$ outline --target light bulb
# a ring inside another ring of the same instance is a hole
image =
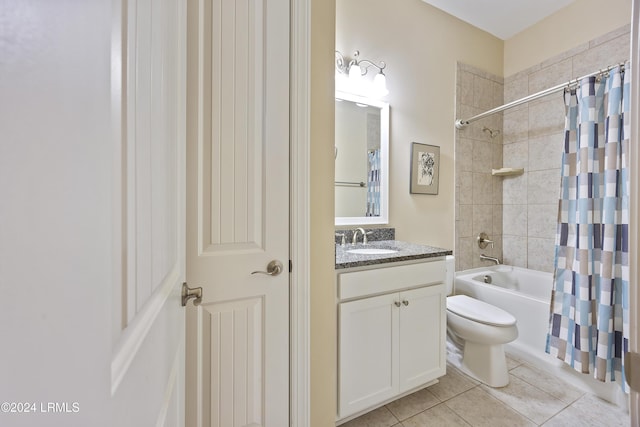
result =
[[[381,72],[376,75],[373,82],[375,92],[379,95],[377,96],[384,96],[388,94],[389,92],[386,85],[386,76]]]
[[[349,79],[354,83],[356,83],[360,81],[362,77],[360,65],[354,64],[350,67],[349,72]]]
[[[335,77],[335,87],[337,91],[347,91],[349,86],[348,77],[344,74],[340,72],[336,72]]]

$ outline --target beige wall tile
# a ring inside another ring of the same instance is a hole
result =
[[[467,138],[462,137],[457,140],[455,155],[456,169],[457,173],[465,171],[469,172],[473,171],[473,147],[474,141]]]
[[[463,104],[464,105],[473,105],[473,95],[474,97],[473,87],[474,75],[468,71],[458,70],[457,79],[457,83],[458,93],[456,94],[457,100],[457,105]]]
[[[520,267],[527,268],[527,237],[503,235],[503,244],[504,264]]]
[[[589,42],[587,42],[579,45],[559,54],[552,57],[546,60],[539,64],[541,69],[562,61],[568,58],[571,58],[581,52],[585,51],[589,49]]]
[[[547,272],[553,272],[555,252],[555,239],[548,239],[529,237],[528,241],[527,260],[528,258],[527,268]]]
[[[487,234],[491,234],[493,229],[493,205],[486,205],[474,204],[473,209],[473,218],[472,235],[475,236],[479,235],[482,232],[486,232]]]
[[[545,135],[556,134],[564,130],[565,118],[565,105],[561,94],[554,97],[547,97],[544,102],[532,103],[529,107],[529,138],[534,138]]]
[[[518,109],[512,109],[504,112],[504,120],[503,143],[505,144],[528,140],[529,116],[528,106],[526,105]]]
[[[473,141],[473,156],[472,160],[473,166],[473,172],[486,174],[490,174],[493,164],[493,152],[492,143],[488,141]]]
[[[572,79],[572,58],[568,58],[549,65],[529,75],[529,84],[528,91],[530,95],[560,84],[563,84]]]
[[[527,236],[535,238],[540,238],[555,239],[557,224],[558,203],[553,204],[528,204],[528,211]]]
[[[493,199],[492,204],[497,205],[502,205],[503,201],[503,177],[494,176],[492,177],[493,195]]]
[[[552,134],[530,139],[528,149],[528,170],[532,171],[548,169],[560,169],[562,164],[562,155],[564,144],[564,132],[560,132],[556,134]]]
[[[511,177],[505,177],[503,180],[503,195],[504,205],[515,204],[526,205],[528,198],[528,188],[527,184],[528,180],[528,174],[523,174],[523,175]]]
[[[560,169],[549,169],[551,170],[533,171],[529,172],[528,177],[528,186],[527,190],[528,194],[527,200],[529,204],[554,204],[558,201],[560,189]]]
[[[614,64],[628,60],[630,53],[629,47],[630,39],[628,33],[597,45],[588,50],[577,55],[573,59],[573,79],[582,76]]]
[[[504,213],[503,209],[503,205],[493,205],[493,229],[492,234],[495,236],[499,235],[502,236],[503,232],[503,217]],[[497,237],[494,241],[498,241]]]
[[[526,237],[528,228],[527,205],[523,204],[516,205],[503,205],[503,235]]]
[[[491,80],[475,75],[474,80],[473,88],[474,98],[473,106],[484,110],[493,108],[497,105],[494,96],[493,82]]]
[[[472,209],[470,205],[462,205],[459,213],[458,230],[458,237],[471,237],[473,233],[473,213]]]
[[[473,172],[463,172],[458,176],[458,180],[459,204],[462,205],[473,205]]]
[[[498,141],[494,141],[491,146],[492,154],[492,168],[501,168],[503,165],[503,147],[502,140]]]
[[[523,141],[510,144],[505,144],[503,151],[503,163],[504,167],[517,168],[528,168],[528,151],[529,147],[527,141]],[[506,181],[512,177],[508,177],[503,179]]]
[[[473,205],[482,204],[492,204],[492,178],[491,174],[487,173],[473,173],[472,183],[473,189]]]
[[[469,269],[473,267],[473,245],[475,241],[475,237],[459,238],[458,242],[455,255],[459,262],[458,270],[465,270]]]

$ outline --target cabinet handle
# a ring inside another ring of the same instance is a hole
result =
[[[409,301],[407,300],[403,300],[402,303],[403,305],[407,306],[409,305]]]
[[[395,301],[394,303],[396,307],[400,307],[401,305],[402,304],[398,301]]]

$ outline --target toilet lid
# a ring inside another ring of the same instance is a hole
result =
[[[516,324],[516,320],[514,316],[507,312],[499,308],[479,300],[470,297],[466,295],[456,295],[447,297],[447,310],[448,310],[462,317],[478,322],[490,325],[501,326],[511,326]]]

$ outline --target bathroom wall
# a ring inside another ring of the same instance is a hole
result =
[[[399,239],[453,249],[455,236],[454,205],[455,201],[454,167],[455,109],[456,64],[459,60],[495,74],[501,74],[503,67],[502,59],[503,45],[502,41],[419,0],[336,0],[336,48],[349,57],[355,50],[359,50],[362,58],[387,62],[385,72],[390,93],[383,99],[390,103],[390,200],[389,225],[396,228],[396,237]],[[418,142],[440,146],[441,157],[438,195],[418,195],[409,193],[411,142]]]
[[[455,187],[456,191],[455,208],[456,240],[454,253],[456,254],[456,271],[487,265],[492,265],[492,261],[480,261],[480,253],[502,259],[502,182],[503,178],[491,174],[493,168],[500,168],[503,164],[502,114],[497,114],[473,123],[456,133],[455,164],[456,182]],[[456,103],[456,118],[468,118],[503,104],[503,78],[460,62],[457,66]],[[494,247],[480,248],[477,243],[477,236],[484,231],[494,243]]]
[[[564,124],[565,108],[562,91],[541,99],[503,112],[504,131],[503,138],[504,147],[503,156],[504,166],[526,169],[522,176],[503,178],[503,250],[505,263],[549,272],[553,270],[556,225]],[[504,101],[509,102],[581,76],[629,58],[630,24],[620,28],[508,77],[504,81]]]
[[[336,336],[335,281],[334,210],[334,187],[333,183],[334,163],[334,90],[335,0],[312,0],[310,14],[311,18],[310,27],[311,48],[310,57],[310,160],[309,208],[310,212],[310,296],[310,426],[317,427],[334,425],[336,410],[336,351],[337,341]]]

